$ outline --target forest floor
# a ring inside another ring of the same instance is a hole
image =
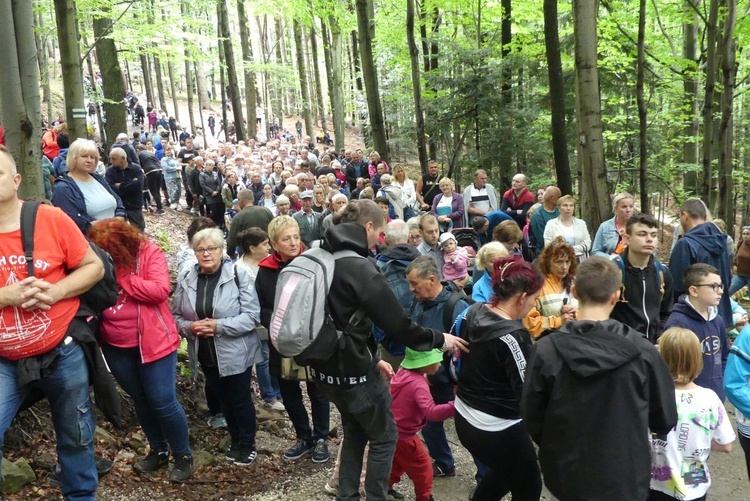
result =
[[[332,406],[331,425],[338,433],[328,439],[331,459],[327,464],[313,464],[309,458],[294,462],[283,461],[283,452],[294,441],[294,430],[284,414],[268,410],[261,404],[257,404],[259,423],[257,441],[259,456],[251,467],[236,467],[223,460],[228,441],[226,429],[215,430],[206,425],[208,416],[201,385],[193,381],[182,361],[178,377],[178,395],[189,419],[190,439],[197,460],[201,463],[190,482],[182,485],[168,483],[168,471],[163,471],[148,477],[140,477],[134,473],[132,467],[138,457],[146,453],[146,440],[137,425],[130,405],[126,405],[125,425],[117,430],[98,415],[97,422],[100,427],[96,436],[97,453],[115,461],[114,470],[101,478],[97,498],[104,501],[134,500],[171,501],[214,500],[303,501],[332,499],[323,489],[327,479],[331,476],[341,436],[340,416]],[[49,473],[55,462],[54,437],[50,423],[48,406],[43,402],[30,410],[21,412],[6,435],[4,457],[12,461],[22,458],[28,459],[38,478],[18,493],[4,496],[6,500],[61,499],[59,489],[49,486]],[[747,480],[743,454],[737,442],[731,454],[713,454],[709,462],[713,479],[710,498],[720,500],[734,500],[747,499]],[[474,477],[475,469],[471,457],[458,441],[452,419],[446,422],[447,435],[455,456],[457,471],[456,477],[434,479],[434,498],[439,501],[467,499],[475,484]],[[184,231],[190,220],[190,215],[168,209],[166,216],[146,215],[147,229],[150,238],[164,249],[171,269],[176,269],[175,256],[178,245],[184,241]],[[356,129],[347,128],[346,148],[364,147]],[[405,477],[396,488],[410,500],[414,500],[413,485]],[[671,232],[666,228],[660,255],[668,255]],[[284,126],[293,131],[297,117],[285,117]],[[541,499],[550,500],[555,499],[545,490]],[[181,116],[188,116],[185,104]]]

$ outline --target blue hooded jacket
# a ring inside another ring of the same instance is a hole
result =
[[[718,307],[718,312],[724,321],[725,325],[733,325],[731,308],[728,291],[731,280],[731,263],[732,259],[727,244],[727,235],[720,230],[711,221],[697,225],[679,239],[672,252],[669,262],[669,268],[673,278],[675,301],[681,296],[687,293],[683,280],[684,273],[688,266],[698,263],[704,263],[715,267],[719,271],[719,275],[724,286],[724,290],[721,301]]]
[[[665,326],[665,330],[671,327],[681,327],[689,329],[696,334],[701,344],[703,356],[703,369],[695,380],[696,385],[714,390],[723,402],[724,399],[724,371],[729,353],[729,349],[726,334],[726,326],[722,318],[717,315],[715,308],[709,307],[709,317],[707,321],[690,303],[687,297],[683,295],[674,306],[673,310]]]
[[[53,187],[52,204],[61,209],[75,222],[85,236],[88,232],[94,219],[87,213],[84,195],[74,180],[67,175],[63,175],[57,179]],[[117,205],[115,211],[115,217],[126,217],[126,213],[120,198],[112,189],[104,178],[97,174],[91,174],[94,179],[105,187],[110,194],[114,197]]]

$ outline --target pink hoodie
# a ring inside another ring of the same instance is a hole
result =
[[[413,370],[401,368],[390,383],[390,391],[393,399],[392,410],[398,428],[399,440],[407,440],[412,438],[423,428],[427,421],[443,421],[455,415],[454,402],[439,405],[434,402],[425,375]]]

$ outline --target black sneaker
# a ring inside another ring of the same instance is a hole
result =
[[[394,500],[402,500],[406,497],[401,493],[392,488],[388,490],[387,495],[388,493],[388,498]]]
[[[158,452],[152,449],[147,456],[137,462],[134,466],[135,472],[144,473],[148,473],[153,472],[168,466],[169,458],[168,452]]]
[[[239,445],[233,444],[232,444],[227,451],[225,456],[225,460],[233,462],[239,458],[240,454],[240,450]]]
[[[287,450],[284,454],[284,460],[297,460],[305,455],[311,453],[314,449],[316,447],[307,441],[298,439],[294,446]]]
[[[248,466],[253,463],[257,456],[257,452],[254,450],[243,450],[238,453],[238,457],[234,460],[234,464],[240,466]]]
[[[192,455],[183,455],[176,457],[175,456],[174,465],[169,478],[170,482],[183,483],[192,477],[193,470],[192,466],[193,462]]]
[[[329,453],[327,445],[324,439],[318,439],[315,444],[313,449],[311,458],[313,463],[323,463],[329,461]]]

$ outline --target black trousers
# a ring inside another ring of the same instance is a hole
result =
[[[312,430],[303,400],[301,387],[303,383],[279,379],[279,388],[286,411],[295,429],[297,438],[308,442],[326,438],[330,430],[330,403],[313,382],[306,382],[307,392],[311,402],[312,418]]]
[[[542,489],[542,482],[535,450],[531,439],[520,422],[499,432],[490,432],[478,429],[471,425],[459,412],[455,414],[455,424],[458,437],[461,442],[471,454],[489,468],[489,472],[480,480],[473,497],[473,501],[498,501],[510,492],[514,501],[539,501]]]
[[[219,399],[222,411],[227,422],[227,427],[229,431],[232,445],[244,450],[255,450],[255,438],[257,427],[257,423],[251,388],[251,367],[242,373],[221,378],[217,367],[207,366],[200,364],[206,378],[206,384],[211,386],[211,390]]]
[[[163,210],[161,195],[160,191],[162,182],[162,175],[161,171],[153,171],[145,175],[148,185],[148,189],[150,193],[152,198],[156,204],[158,210]]]

